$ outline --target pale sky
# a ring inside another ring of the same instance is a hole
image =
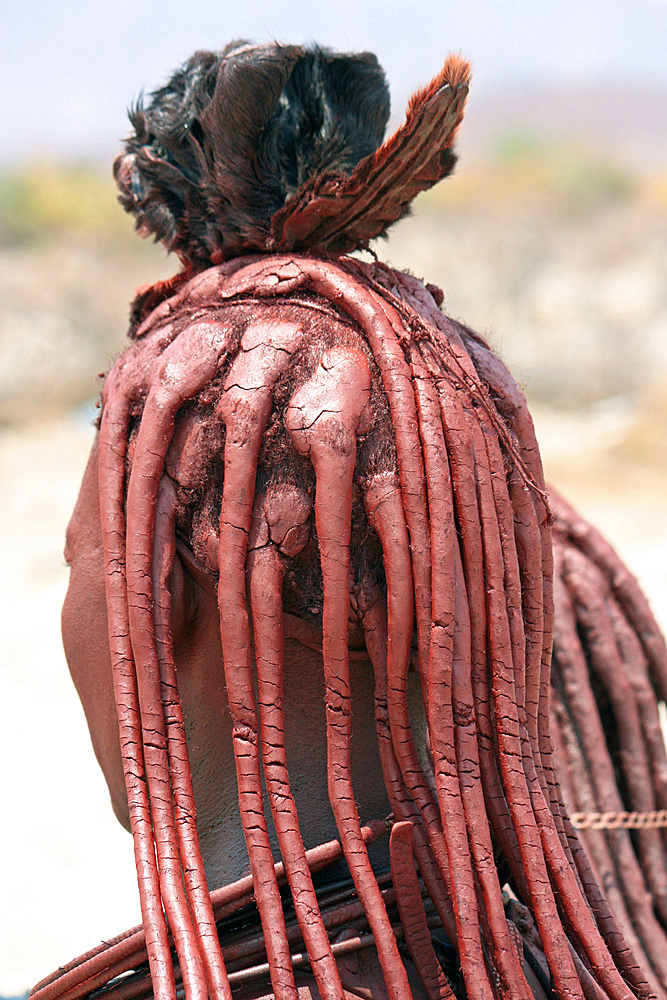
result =
[[[373,49],[388,73],[395,116],[400,116],[409,92],[435,74],[449,50],[462,51],[474,64],[473,96],[545,85],[568,87],[584,83],[610,83],[630,87],[640,85],[667,91],[667,0],[418,0],[414,4],[401,0],[341,0],[321,6],[311,0],[193,0],[115,0],[111,3],[70,0],[4,0],[0,21],[0,120],[2,124],[1,163],[31,157],[74,156],[110,159],[127,130],[126,109],[142,90],[152,91],[197,48],[218,49],[234,38],[296,42],[314,41],[342,50]]]

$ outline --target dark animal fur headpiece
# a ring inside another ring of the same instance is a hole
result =
[[[431,84],[412,97],[404,125],[381,147],[389,110],[389,96],[384,74],[373,53],[338,54],[322,48],[234,43],[220,53],[196,52],[164,87],[155,92],[147,109],[140,100],[129,116],[134,129],[114,167],[123,207],[135,215],[139,234],[152,235],[197,268],[253,250],[304,249],[345,253],[364,245],[407,212],[411,199],[454,169],[453,139],[463,114],[469,79],[468,63],[451,57]]]

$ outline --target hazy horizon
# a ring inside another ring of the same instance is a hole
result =
[[[126,108],[144,91],[154,90],[197,48],[217,49],[236,37],[306,43],[314,41],[341,50],[372,50],[377,54],[391,85],[393,118],[399,119],[410,92],[437,72],[447,52],[457,50],[472,60],[474,71],[472,95],[483,104],[506,95],[509,104],[519,95],[546,88],[571,92],[574,107],[579,89],[645,90],[667,95],[667,0],[537,0],[533,3],[478,0],[423,0],[417,17],[406,4],[368,0],[362,5],[343,0],[335,8],[317,9],[301,0],[278,7],[267,0],[252,0],[242,5],[202,0],[193,9],[173,0],[119,0],[114,5],[84,6],[73,0],[54,5],[32,0],[3,11],[0,104],[4,126],[0,160],[5,166],[28,159],[109,159],[127,131]],[[666,127],[662,119],[646,124],[654,130]]]

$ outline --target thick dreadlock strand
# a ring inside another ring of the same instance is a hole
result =
[[[350,765],[351,710],[348,667],[349,551],[352,511],[352,489],[356,458],[356,433],[368,407],[371,375],[364,355],[340,349],[330,351],[313,377],[290,402],[286,421],[297,450],[310,458],[316,473],[315,515],[321,556],[324,604],[322,618],[324,671],[326,690],[328,775],[330,800],[348,865],[373,932],[389,995],[396,1000],[409,994],[407,977],[391,931],[388,917],[364,846],[351,782]],[[320,269],[315,264],[316,288]]]
[[[295,544],[284,543],[288,533],[299,525],[292,524],[295,509],[308,516],[313,503],[303,494],[294,496],[295,491],[282,490],[273,500],[288,514],[288,521],[277,526],[274,520],[270,530],[266,518],[267,496],[259,497],[248,565],[264,772],[281,854],[284,858],[296,914],[318,988],[324,1000],[338,1000],[344,995],[328,938],[320,913],[299,827],[295,802],[291,792],[284,741],[282,591],[284,568],[280,547],[271,541],[271,535],[277,536],[290,555],[296,555],[305,540],[304,536]]]
[[[636,584],[607,544],[555,493],[557,625],[555,633],[553,687],[554,721],[562,734],[558,771],[571,776],[565,795],[586,844],[626,936],[642,962],[654,992],[661,997],[667,995],[665,967],[667,928],[661,906],[664,889],[663,831],[649,822],[664,809],[666,761],[658,716],[660,669],[649,678],[648,663],[661,663],[665,653],[656,624]],[[650,820],[634,842],[622,823],[613,821],[630,813]],[[608,817],[597,829],[591,827],[589,818]],[[595,699],[591,678],[601,695]]]
[[[391,871],[394,883],[402,886],[402,891],[397,900],[400,916],[409,950],[419,974],[422,985],[429,1000],[453,1000],[454,996],[452,989],[441,967],[433,946],[421,896],[421,892],[413,858],[413,824],[407,821],[396,823],[392,829],[390,843]]]
[[[535,917],[556,988],[563,996],[579,994],[578,978],[568,954],[568,945],[549,886],[547,861],[541,849],[539,830],[532,808],[527,776],[522,763],[521,738],[514,673],[514,655],[519,653],[512,645],[505,595],[505,568],[492,473],[488,466],[483,433],[473,420],[469,420],[473,451],[482,540],[488,627],[487,636],[490,673],[489,684],[493,711],[500,778],[514,828]]]
[[[412,844],[419,871],[444,927],[451,939],[456,938],[456,925],[450,898],[423,824],[422,818],[407,789],[393,747],[388,707],[388,686],[387,671],[388,649],[388,609],[375,582],[365,578],[360,585],[360,606],[367,650],[373,667],[375,682],[374,695],[377,739],[384,781],[394,816],[400,821],[409,821],[413,830]],[[364,493],[364,502],[370,524],[376,518],[381,531],[384,524],[382,507],[386,492],[399,492],[397,478],[392,474],[374,478]],[[396,645],[397,622],[393,622],[392,645]],[[407,605],[412,610],[412,603],[405,594],[402,608]],[[395,619],[399,608],[391,608]],[[396,542],[395,535],[392,540],[392,549]]]
[[[171,479],[162,477],[156,506],[155,547],[153,561],[155,624],[156,646],[160,668],[160,682],[173,794],[179,854],[186,892],[192,911],[194,930],[202,956],[210,997],[232,999],[217,935],[210,898],[207,891],[200,845],[196,830],[196,810],[187,750],[184,719],[178,689],[171,631],[171,597],[169,582],[175,559],[175,526],[176,490]]]
[[[432,581],[433,598],[429,679],[430,692],[431,732],[441,731],[431,744],[443,790],[441,814],[456,814],[456,800],[460,796],[464,815],[460,817],[462,843],[467,845],[467,828],[480,892],[484,907],[480,917],[488,926],[494,945],[494,957],[497,963],[503,992],[518,993],[527,987],[508,934],[481,784],[471,674],[471,636],[469,611],[456,533],[450,471],[436,387],[427,377],[427,369],[416,346],[410,352],[417,399],[428,486],[433,576]],[[451,704],[443,694],[451,691]],[[460,767],[460,760],[466,760],[466,768]],[[448,794],[447,783],[455,795]]]
[[[480,766],[489,810],[493,818],[495,830],[507,860],[518,859],[518,847],[502,790],[497,763],[493,750],[494,742],[486,666],[486,626],[485,589],[483,571],[483,551],[480,522],[477,513],[477,500],[469,430],[456,394],[440,391],[439,399],[453,481],[456,519],[460,536],[461,551],[471,633],[471,680],[475,702]],[[443,381],[443,372],[425,346],[420,344],[423,358],[439,388]]]
[[[622,805],[616,794],[612,763],[604,750],[605,739],[591,687],[588,682],[587,669],[576,631],[576,620],[567,594],[563,589],[557,574],[558,624],[556,635],[557,662],[554,695],[563,731],[564,746],[575,755],[574,760],[560,759],[559,770],[571,773],[578,792],[574,801],[588,812],[612,810],[617,813]],[[655,919],[639,865],[633,852],[628,830],[618,829],[606,834],[614,860],[607,853],[605,839],[593,838],[588,844],[600,876],[606,886],[613,885],[612,879],[619,878],[619,890],[627,908],[631,921],[624,929],[636,932],[643,949],[650,960],[646,965],[647,974],[658,979],[664,989],[665,937]],[[621,919],[622,911],[614,910]]]
[[[146,929],[146,943],[156,997],[160,1000],[175,998],[175,987],[165,920],[163,916],[144,767],[142,731],[136,676],[129,629],[125,575],[125,542],[126,534],[124,508],[125,484],[125,459],[129,426],[130,401],[124,393],[117,372],[110,376],[105,387],[106,404],[100,432],[100,507],[107,573],[105,577],[114,690],[118,715],[120,739],[143,922]]]
[[[584,633],[590,653],[589,662],[593,675],[603,688],[616,723],[620,748],[618,756],[622,763],[631,811],[650,813],[656,810],[656,800],[641,728],[639,713],[617,644],[612,614],[605,612],[605,589],[598,571],[586,563],[579,553],[572,550],[565,552],[564,569],[576,604],[579,627]],[[667,889],[663,846],[660,830],[647,828],[637,830],[638,853],[642,869],[646,876],[654,907],[663,924],[667,924],[665,893]]]
[[[587,906],[577,907],[573,903],[579,896],[579,887],[569,858],[557,833],[557,822],[547,804],[536,770],[538,761],[534,760],[527,740],[525,720],[525,706],[522,698],[517,693],[517,699],[526,773],[529,779],[532,805],[539,823],[540,832],[552,879],[559,892],[568,922],[575,928],[576,940],[580,941],[599,981],[609,983],[608,989],[620,989],[623,996],[625,987],[612,963],[606,947],[593,920],[589,920],[589,912]],[[511,543],[511,535],[507,529],[503,541],[508,547]],[[498,489],[497,465],[493,480],[494,490]],[[512,591],[506,588],[507,595]],[[518,673],[515,669],[515,678]]]
[[[201,858],[190,856],[197,867],[185,884],[190,901],[183,898],[182,873],[188,868],[176,831],[174,787],[179,785],[178,774],[167,752],[163,699],[160,692],[158,658],[154,639],[153,590],[145,584],[152,579],[153,545],[157,497],[167,452],[173,433],[176,413],[182,405],[214,377],[226,355],[228,347],[227,331],[219,324],[194,325],[186,345],[183,339],[176,338],[153,364],[149,373],[147,397],[139,430],[127,493],[127,534],[132,543],[126,548],[129,624],[139,692],[145,762],[162,898],[183,972],[186,992],[196,997],[207,992],[201,946],[205,942],[209,952],[220,949],[209,937],[202,937],[206,922],[197,935],[192,919],[202,907],[201,900],[193,899],[194,887],[205,883]],[[193,368],[188,359],[188,349],[194,349],[202,361]],[[217,969],[218,981],[221,974],[220,960],[209,955],[208,967]],[[221,989],[229,997],[229,987],[223,979]],[[182,743],[178,749],[179,757],[187,751]],[[165,771],[173,777],[165,783]]]
[[[405,620],[405,584],[414,579],[418,654],[422,691],[426,703],[428,695],[427,666],[430,617],[430,557],[422,454],[416,427],[416,410],[409,369],[399,344],[398,336],[408,339],[400,318],[387,302],[371,288],[362,286],[340,273],[334,282],[325,274],[325,282],[319,277],[323,269],[314,267],[318,290],[334,294],[337,288],[346,287],[349,295],[348,310],[364,329],[380,371],[392,414],[396,439],[399,477],[402,481],[402,499],[387,497],[394,510],[389,522],[396,524],[402,542],[400,548],[406,555],[405,568],[397,573],[397,589],[403,606],[400,613],[404,621],[401,638],[389,642],[387,670],[388,713],[394,751],[404,780],[421,814],[430,847],[436,859],[441,877],[449,888],[450,871],[438,808],[418,758],[410,725],[407,703],[407,676],[410,653],[411,624]],[[410,530],[410,556],[407,548],[406,517]],[[379,521],[374,525],[379,536],[382,529]],[[390,559],[398,554],[392,550]]]
[[[448,463],[437,400],[428,390],[434,387],[425,381],[417,350],[413,348],[412,371],[417,405],[418,423],[425,465],[431,532],[432,600],[429,658],[428,710],[437,789],[448,855],[462,964],[469,992],[473,981],[478,989],[487,982],[484,992],[491,995],[481,947],[480,924],[484,921],[477,907],[472,861],[469,856],[462,791],[455,754],[463,750],[455,735],[459,728],[454,716],[465,725],[465,712],[460,704],[455,710],[454,662],[465,644],[466,622],[457,622],[456,560],[454,554],[455,537]],[[473,759],[470,776],[475,780]]]
[[[175,411],[188,396],[178,383],[178,361],[172,362],[172,353],[180,354],[182,342],[175,340],[156,364],[159,374],[148,382],[150,387],[136,444],[135,457],[127,490],[127,535],[133,542],[126,548],[129,623],[136,673],[141,715],[145,765],[162,899],[184,976],[185,994],[197,1000],[205,995],[204,971],[192,921],[183,893],[178,840],[176,833],[172,785],[164,780],[170,768],[153,617],[154,597],[152,582],[153,545],[158,491],[167,449],[173,433]],[[161,376],[171,362],[175,386],[166,387]],[[159,451],[152,442],[158,442],[163,447]]]
[[[410,724],[406,697],[411,642],[414,619],[411,602],[406,599],[406,584],[411,578],[410,554],[407,528],[398,484],[388,484],[376,480],[369,486],[364,498],[369,520],[382,544],[387,590],[387,612],[388,638],[385,665],[375,665],[376,673],[386,674],[387,722],[393,750],[402,780],[412,795],[427,837],[429,847],[436,864],[439,878],[444,881],[449,899],[452,906],[451,877],[437,804],[420,766]],[[455,932],[456,925],[445,910],[443,922]]]
[[[259,750],[259,730],[253,688],[249,616],[246,599],[245,564],[252,515],[258,457],[262,438],[271,409],[273,384],[289,359],[289,349],[297,347],[300,331],[292,327],[285,330],[287,350],[274,347],[270,342],[253,352],[250,343],[235,361],[227,377],[220,407],[226,427],[224,492],[220,517],[219,542],[219,603],[223,658],[230,709],[234,725],[233,736],[242,823],[263,926],[273,928],[267,939],[267,952],[272,984],[277,1000],[296,1000],[296,989],[291,964],[282,904],[276,879],[264,812]]]
[[[591,562],[601,570],[619,605],[636,635],[640,637],[649,668],[649,675],[657,697],[667,702],[667,647],[658,625],[640,588],[636,578],[632,575],[611,546],[596,529],[575,512],[559,493],[555,504],[558,520],[570,542],[584,553]]]

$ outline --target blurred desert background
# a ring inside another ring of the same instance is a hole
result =
[[[479,95],[473,86],[456,175],[418,199],[413,214],[375,247],[381,258],[442,287],[445,311],[486,334],[525,388],[536,422],[548,477],[605,531],[642,582],[664,627],[667,620],[667,77],[659,75],[536,76],[529,88],[515,79],[496,89],[483,69]],[[160,248],[137,239],[115,199],[106,146],[82,143],[60,150],[45,140],[42,150],[29,142],[0,158],[0,475],[3,489],[0,528],[0,650],[4,683],[3,784],[5,803],[0,940],[0,996],[20,995],[52,968],[139,920],[130,837],[115,825],[60,648],[59,613],[67,579],[61,544],[93,435],[98,378],[123,348],[128,305],[136,287],[171,275],[176,265]],[[167,71],[201,42],[197,41],[161,62],[158,75],[143,70],[135,91],[115,85],[113,99],[122,110],[144,82],[159,84]],[[344,39],[314,28],[308,34],[339,48],[377,48],[369,28],[359,42],[348,16]],[[394,121],[400,120],[406,86],[402,79],[393,95]],[[220,20],[214,46],[235,35]],[[653,14],[667,11],[662,0],[648,0],[642,5]],[[100,126],[111,149],[117,134]],[[267,34],[245,26],[236,36]],[[413,69],[412,84],[423,82],[424,71]],[[612,8],[632,11],[635,5],[618,1]]]

